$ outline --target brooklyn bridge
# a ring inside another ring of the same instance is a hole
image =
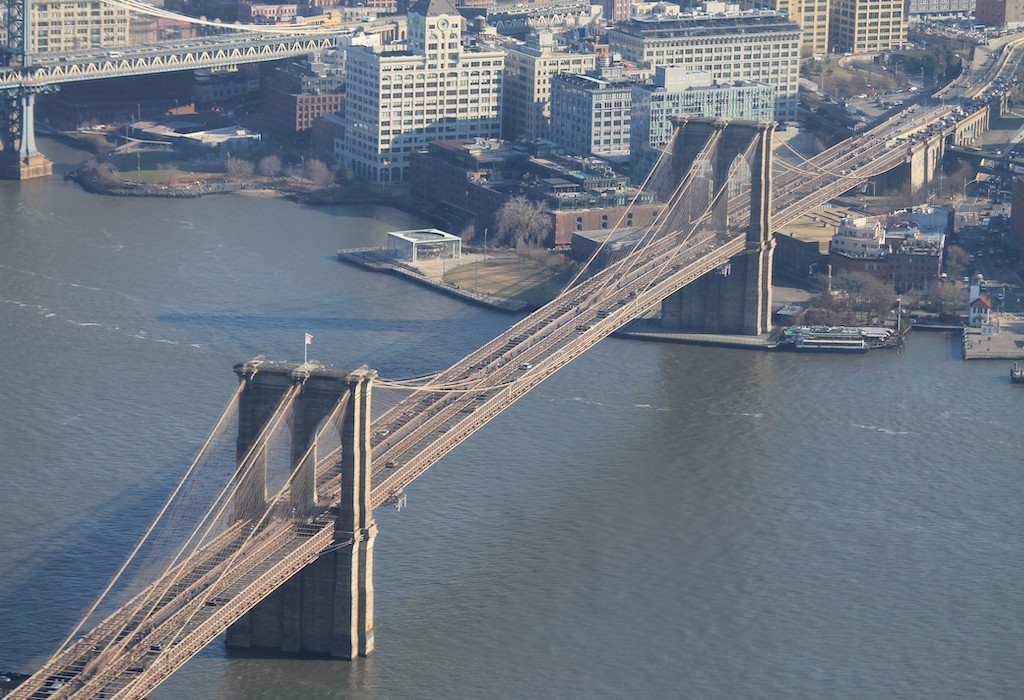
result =
[[[667,205],[636,243],[599,270],[584,269],[557,298],[447,369],[431,376],[397,380],[382,379],[369,367],[341,370],[314,363],[290,364],[256,358],[235,367],[240,384],[198,455],[128,560],[51,659],[10,697],[138,698],[146,695],[224,631],[228,645],[354,658],[374,651],[373,551],[377,534],[372,510],[399,497],[418,476],[536,386],[617,329],[657,307],[664,299],[710,283],[722,300],[714,314],[701,313],[699,322],[719,332],[758,335],[770,330],[772,231],[827,199],[895,166],[906,154],[891,147],[891,134],[884,126],[827,150],[797,166],[772,165],[772,124],[677,117],[674,137],[643,186]],[[96,610],[118,600],[116,611],[97,622]],[[226,475],[217,488],[201,487],[213,473]],[[772,198],[773,186],[785,195]]]

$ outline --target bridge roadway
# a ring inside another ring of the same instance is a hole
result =
[[[349,32],[356,26],[367,27],[366,22],[358,25],[332,27],[330,31],[285,33],[242,32],[192,40],[157,43],[104,49],[94,49],[57,53],[41,53],[32,55],[32,64],[26,67],[0,67],[0,91],[24,88],[33,89],[79,81],[134,76],[179,71],[229,67],[241,64],[301,56],[334,48],[338,37]]]

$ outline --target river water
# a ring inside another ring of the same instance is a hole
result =
[[[150,697],[155,698],[701,698],[1019,698],[1024,690],[1024,459],[1024,391],[1009,384],[1005,364],[964,363],[951,335],[915,333],[903,354],[879,351],[852,357],[771,354],[608,339],[547,382],[434,467],[409,490],[406,510],[378,510],[376,655],[356,662],[233,655],[216,641]],[[205,437],[236,384],[231,365],[259,354],[282,360],[301,360],[303,332],[314,334],[311,357],[343,368],[366,363],[392,378],[439,369],[495,335],[514,320],[390,278],[341,265],[333,259],[336,248],[377,244],[385,231],[420,225],[409,215],[374,207],[305,208],[282,200],[230,196],[188,200],[117,199],[88,195],[59,176],[81,154],[45,143],[59,165],[52,181],[0,184],[0,476],[0,670],[32,671],[61,640],[117,568]]]

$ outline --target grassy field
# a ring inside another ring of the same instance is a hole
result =
[[[459,285],[465,289],[502,298],[511,298],[524,300],[532,305],[539,306],[550,300],[570,278],[566,275],[557,276],[552,269],[534,260],[516,256],[490,259],[467,263],[447,272],[444,276],[445,281]]]
[[[174,167],[181,157],[167,151],[139,151],[134,153],[126,153],[113,156],[109,159],[117,169],[124,180],[134,182],[161,183],[192,182],[214,177],[220,178],[224,176],[223,168],[218,165],[210,165],[200,164],[190,165],[187,171]]]

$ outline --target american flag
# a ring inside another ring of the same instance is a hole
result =
[[[313,335],[307,332],[306,334],[305,332],[305,345],[311,345],[313,339]]]

